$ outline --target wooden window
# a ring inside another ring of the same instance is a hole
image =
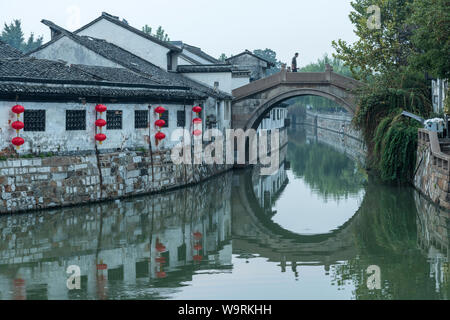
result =
[[[46,111],[44,110],[25,110],[24,115],[24,131],[37,131],[41,132],[45,131],[46,127],[45,123],[46,121]]]
[[[167,110],[162,114],[161,119],[165,121],[165,125],[163,126],[164,128],[169,127],[169,111]]]
[[[122,119],[123,111],[121,110],[108,110],[107,113],[107,120],[106,118],[107,124],[107,129],[110,130],[121,130],[122,128]]]
[[[86,130],[86,111],[84,110],[66,110],[66,131],[85,130]]]
[[[135,127],[136,129],[140,129],[147,128],[148,126],[148,110],[136,110],[135,113]]]
[[[178,111],[177,112],[177,127],[185,127],[186,123],[186,114],[184,110],[180,110]]]

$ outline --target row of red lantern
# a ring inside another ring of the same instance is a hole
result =
[[[193,260],[199,262],[201,261],[203,257],[200,254],[200,252],[203,248],[201,244],[201,240],[203,235],[199,232],[198,231],[194,233],[193,234],[195,240],[194,249],[196,251],[197,251],[195,255],[193,256]]]
[[[158,145],[160,141],[164,140],[166,137],[166,136],[162,131],[161,133],[161,128],[165,126],[166,124],[166,122],[162,119],[161,118],[163,113],[167,111],[166,110],[164,107],[160,106],[158,106],[155,110],[155,114],[156,112],[159,116],[159,119],[155,121],[155,126],[156,126],[158,131],[155,135],[156,143],[156,145]]]
[[[100,144],[107,139],[106,135],[102,133],[102,129],[107,123],[104,119],[100,118],[95,123],[96,127],[100,128],[100,133],[96,134],[95,139]],[[165,139],[166,135],[159,130],[167,124],[163,119],[158,119],[155,123],[155,126],[158,127],[158,131],[155,136],[157,144],[161,140]],[[203,109],[199,106],[193,107],[193,112],[197,113],[197,118],[193,119],[194,126],[202,123],[201,118],[198,118],[199,114]],[[20,114],[24,112],[25,108],[21,105],[17,105],[12,108],[13,112],[17,114],[17,119],[20,119]],[[18,135],[20,130],[24,128],[24,123],[18,120],[12,123],[12,127],[16,130]],[[24,139],[19,136],[12,139],[12,143],[18,148],[25,143]],[[95,108],[98,113],[100,113],[100,116],[107,111],[107,106],[100,104],[95,107]],[[161,118],[166,109],[160,106],[155,109],[155,112],[159,114],[159,118]],[[203,132],[200,130],[194,130],[193,134],[196,136],[200,136]]]
[[[21,137],[19,135],[20,129],[21,131],[24,127],[24,123],[20,121],[19,122],[20,116],[20,114],[24,113],[25,109],[22,105],[16,105],[12,107],[12,112],[16,114],[17,120],[11,124],[11,127],[16,130],[17,136],[12,139],[12,144],[16,146],[17,149],[20,149],[20,146],[24,144],[25,140]]]
[[[155,262],[160,265],[156,267],[156,274],[157,278],[161,279],[166,277],[167,275],[165,271],[164,270],[164,265],[166,262],[166,258],[161,254],[166,251],[166,247],[160,242],[158,238],[156,240],[155,248],[157,252],[157,257],[156,255]]]
[[[102,133],[102,129],[107,123],[104,119],[100,118],[101,119],[97,119],[95,123],[95,126],[100,129],[100,133],[97,133],[95,136],[95,140],[99,142],[100,146],[107,138],[106,135]],[[104,105],[100,104],[95,107],[96,111],[96,112],[100,113],[100,115],[101,117],[103,113],[107,111],[107,107]]]

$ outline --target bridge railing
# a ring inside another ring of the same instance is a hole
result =
[[[351,78],[343,76],[333,72],[328,71],[324,72],[288,72],[283,70],[278,73],[273,75],[250,83],[234,90],[232,93],[235,100],[241,99],[268,89],[283,83],[288,84],[296,84],[300,83],[305,85],[310,84],[333,84],[333,85],[347,90],[349,89],[353,89],[360,85],[361,83]]]

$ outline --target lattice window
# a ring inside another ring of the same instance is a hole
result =
[[[26,110],[24,113],[24,131],[45,131],[46,127],[45,123],[46,121],[46,111],[44,110]]]
[[[84,110],[66,110],[66,131],[85,130],[86,130],[86,111]]]
[[[177,127],[185,127],[186,123],[186,114],[184,110],[180,110],[182,111],[177,111]]]
[[[135,113],[135,127],[136,129],[140,129],[147,128],[148,126],[148,110],[136,110]]]
[[[162,114],[161,119],[165,121],[165,125],[163,126],[164,128],[169,127],[169,111],[167,110]]]
[[[107,113],[107,129],[110,130],[121,130],[122,128],[122,119],[123,111],[119,110],[108,110]]]

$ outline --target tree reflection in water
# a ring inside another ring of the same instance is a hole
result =
[[[359,169],[358,165],[352,161],[345,155],[338,152],[328,145],[311,142],[307,137],[305,128],[301,127],[294,132],[290,132],[289,139],[288,154],[287,156],[291,163],[291,169],[297,178],[303,178],[306,183],[316,192],[326,200],[331,197],[334,200],[345,199],[351,196],[358,194],[361,188],[361,183],[365,182],[367,178],[363,171]]]

